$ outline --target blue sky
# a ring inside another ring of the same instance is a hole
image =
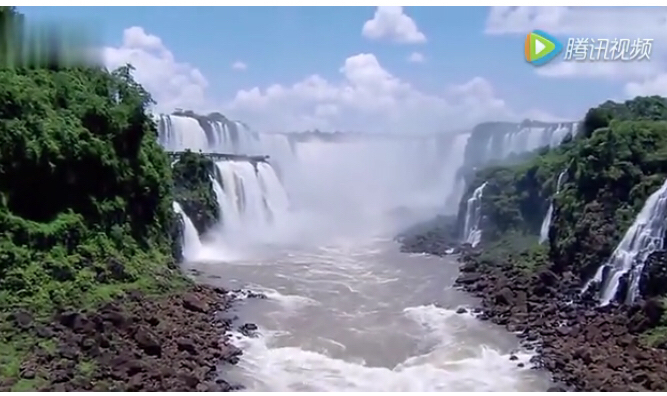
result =
[[[568,119],[581,117],[586,109],[609,98],[627,98],[631,91],[644,93],[647,78],[662,79],[662,74],[608,73],[582,70],[550,75],[540,74],[522,58],[525,35],[532,28],[540,28],[562,39],[587,33],[598,36],[615,33],[610,21],[631,25],[618,33],[622,37],[636,38],[636,28],[651,34],[646,26],[649,13],[644,12],[624,17],[620,10],[594,11],[593,18],[571,9],[532,9],[524,7],[492,10],[488,7],[409,7],[378,15],[375,7],[214,7],[208,8],[161,7],[19,7],[31,21],[52,20],[81,23],[97,30],[101,46],[127,50],[124,31],[132,26],[141,28],[140,36],[159,38],[160,47],[172,54],[161,59],[178,66],[159,67],[160,63],[146,63],[143,82],[167,108],[172,105],[210,110],[221,109],[265,128],[284,129],[314,126],[364,129],[371,123],[379,123],[385,110],[401,128],[414,123],[421,128],[446,128],[443,123],[456,128],[487,117],[520,117],[537,112]],[[410,88],[377,88],[379,108],[366,109],[368,102],[374,102],[372,82],[345,82],[347,74],[340,72],[346,60],[360,54],[371,55],[364,58],[371,66],[360,66],[349,74],[361,78],[380,69],[389,74],[382,80],[388,84],[409,84]],[[159,81],[153,70],[173,67],[175,74],[161,76],[166,81],[174,82],[180,72],[191,76],[196,68],[206,81],[203,91],[192,103],[182,103],[191,97],[194,87],[173,85],[168,92],[159,92],[167,83]],[[315,74],[327,83],[323,91],[330,90],[325,100],[317,93],[302,94],[293,86]],[[426,40],[396,40],[406,30],[406,17]],[[142,67],[135,52],[116,50],[114,57],[134,59],[136,68]],[[240,100],[239,92],[249,92],[258,87],[257,103]],[[362,33],[365,23],[376,17],[376,35]],[[261,92],[278,83],[284,90],[270,98]],[[403,116],[396,115],[403,99],[415,107]],[[412,52],[423,54],[424,63],[407,62]],[[346,98],[344,92],[348,84],[356,91],[354,99]],[[236,61],[248,65],[244,71],[230,67]],[[476,82],[461,92],[455,89],[472,81]],[[433,113],[421,116],[417,110],[421,107]],[[643,86],[632,90],[627,87],[634,82]],[[459,123],[457,112],[467,112],[475,116],[462,115]],[[449,106],[438,117],[439,106]],[[406,99],[415,91],[419,99]],[[495,33],[488,31],[495,20]],[[657,36],[654,53],[660,44]],[[559,18],[546,18],[551,13]],[[460,93],[452,98],[452,90]]]

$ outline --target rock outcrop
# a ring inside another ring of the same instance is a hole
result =
[[[224,335],[231,327],[231,319],[224,317],[224,312],[229,306],[231,299],[224,290],[196,286],[185,291],[157,298],[135,292],[92,310],[67,310],[59,312],[49,321],[34,319],[26,310],[15,311],[8,319],[25,334],[40,340],[21,364],[18,378],[6,378],[0,382],[0,390],[35,388],[41,391],[118,391],[122,392],[155,391],[228,391],[236,388],[220,377],[218,367],[237,363],[241,351],[233,346]]]
[[[174,189],[174,199],[179,203],[194,225],[200,235],[204,233],[217,222],[220,216],[219,208],[213,187],[212,177],[215,173],[214,163],[203,155],[186,150],[173,165]]]

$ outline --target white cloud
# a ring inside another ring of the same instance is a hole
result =
[[[111,69],[129,63],[135,67],[134,76],[153,96],[158,103],[157,108],[162,111],[170,112],[176,108],[200,108],[206,106],[205,91],[209,83],[198,69],[186,63],[176,61],[172,52],[167,49],[159,37],[148,34],[140,27],[130,27],[123,32],[123,40],[120,48],[108,47],[103,49],[103,55],[107,66]]]
[[[247,69],[247,64],[241,61],[237,61],[232,64],[232,69],[242,71]]]
[[[408,62],[415,63],[421,63],[425,62],[425,58],[424,55],[418,52],[413,52],[409,55],[408,60]]]
[[[667,96],[667,72],[641,81],[631,82],[627,83],[624,88],[626,93],[629,97],[657,95]]]
[[[465,128],[481,121],[496,120],[521,119],[537,113],[516,113],[497,95],[490,82],[479,76],[465,83],[450,86],[439,93],[426,93],[388,72],[373,54],[363,53],[348,57],[340,68],[340,79],[328,80],[316,74],[291,84],[277,84],[240,90],[224,103],[206,97],[207,81],[197,68],[177,60],[158,37],[146,33],[141,27],[126,29],[121,47],[104,49],[107,65],[113,67],[130,62],[136,67],[135,76],[153,95],[158,102],[157,110],[169,112],[178,107],[204,112],[217,110],[233,118],[245,121],[256,129],[266,131],[282,131],[311,129],[403,133],[427,133]]]
[[[421,43],[426,42],[426,36],[420,31],[412,18],[403,13],[402,7],[398,6],[379,6],[376,10],[373,18],[365,22],[362,29],[362,35],[367,38],[376,40],[385,39],[400,43]]]
[[[234,116],[248,121],[262,130],[300,130],[317,128],[323,130],[358,130],[374,132],[409,133],[426,133],[464,128],[484,120],[519,119],[523,116],[513,113],[504,101],[498,98],[491,84],[482,77],[477,77],[463,84],[451,86],[440,95],[426,94],[393,75],[383,68],[373,54],[360,54],[348,57],[340,70],[343,79],[332,83],[317,75],[313,75],[291,85],[276,84],[263,89],[256,87],[238,92],[227,107]]]
[[[667,37],[667,7],[643,7],[639,8],[623,7],[553,7],[523,6],[519,7],[497,6],[491,8],[486,24],[486,34],[527,34],[530,30],[539,29],[555,35],[594,35],[598,37],[615,38],[654,38]]]

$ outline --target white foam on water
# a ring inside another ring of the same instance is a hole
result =
[[[277,290],[258,286],[254,286],[251,291],[263,294],[270,300],[277,302],[287,311],[295,311],[306,306],[319,305],[319,302],[310,298],[293,294],[283,294]]]
[[[392,368],[367,366],[362,358],[335,359],[327,355],[326,351],[313,351],[294,346],[280,346],[278,341],[283,334],[260,328],[260,337],[250,338],[237,333],[233,334],[233,342],[245,352],[237,368],[245,373],[244,378],[247,391],[416,391],[516,391],[529,390],[530,386],[523,376],[529,368],[518,368],[517,362],[527,363],[531,355],[523,353],[517,354],[518,360],[510,362],[509,355],[503,355],[483,345],[460,349],[453,347],[455,343],[448,335],[462,331],[469,325],[475,325],[475,319],[467,315],[460,315],[450,310],[429,305],[409,308],[404,311],[406,316],[423,326],[425,332],[434,337],[440,337],[443,342],[427,353],[411,357]]]

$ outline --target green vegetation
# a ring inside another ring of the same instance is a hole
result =
[[[500,262],[510,265],[520,272],[527,275],[531,274],[540,269],[547,268],[550,264],[548,253],[548,246],[537,244],[535,236],[515,231],[510,231],[497,239],[485,245],[484,250],[480,253],[479,260],[480,264],[490,266],[496,265]]]
[[[477,172],[462,202],[459,216],[463,215],[464,203],[474,189],[486,181],[482,202],[483,251],[479,261],[486,265],[510,264],[522,272],[530,273],[540,268],[548,268],[558,274],[571,271],[583,282],[590,278],[602,262],[608,259],[649,196],[663,184],[667,175],[667,99],[659,97],[639,97],[624,103],[607,102],[587,112],[579,135],[555,149],[543,149],[533,153],[532,158],[520,164],[488,167]],[[656,252],[650,259],[649,271],[642,282],[643,294],[648,298],[659,300],[664,307],[666,289],[663,285],[667,275],[667,257],[664,252]],[[554,193],[559,173],[565,169],[567,173],[560,192],[554,198],[554,209],[548,243],[540,247],[538,240],[541,224]],[[667,318],[662,318],[643,334],[643,341],[650,345],[667,344]]]
[[[552,150],[546,149],[538,150],[532,154],[528,160],[516,165],[499,165],[487,167],[476,172],[469,186],[467,195],[461,200],[460,217],[464,212],[467,199],[477,187],[486,181],[487,185],[484,189],[482,204],[482,211],[484,218],[482,224],[484,241],[491,242],[498,240],[508,232],[512,232],[516,235],[539,235],[541,224],[550,202],[549,200],[555,191],[559,173],[567,167],[571,160],[567,154],[576,143],[571,140]]]
[[[566,183],[567,188],[556,198],[557,206],[554,218],[554,233],[551,240],[551,251],[556,269],[571,268],[583,278],[589,278],[601,262],[607,259],[649,196],[662,185],[667,174],[667,121],[627,121],[613,120],[608,127],[596,130],[590,137],[581,139],[570,153],[573,160],[569,173],[571,177]],[[663,105],[665,99],[654,99]]]
[[[537,150],[529,160],[517,165],[488,167],[478,171],[469,187],[467,197],[478,186],[487,181],[482,201],[484,217],[482,226],[484,242],[488,247],[512,244],[507,240],[531,236],[536,245],[541,224],[555,190],[558,176],[561,171],[568,170],[560,192],[556,197],[548,250],[553,267],[557,271],[572,270],[584,279],[590,277],[600,263],[608,258],[648,196],[663,183],[667,174],[667,100],[660,97],[640,97],[624,103],[609,102],[588,111],[580,135],[556,148]]]
[[[167,157],[157,144],[155,125],[143,110],[151,98],[131,79],[129,67],[111,73],[98,69],[77,69],[47,70],[6,69],[0,71],[0,190],[0,222],[3,233],[0,242],[0,306],[7,307],[21,305],[34,310],[46,310],[75,301],[96,303],[133,284],[151,288],[172,277],[166,264],[171,252],[170,226],[174,219],[171,204],[171,173]]]
[[[38,319],[48,319],[57,307],[91,307],[134,289],[150,293],[159,293],[180,288],[188,283],[180,274],[172,259],[174,214],[172,208],[172,175],[168,157],[156,142],[156,126],[145,110],[152,100],[147,92],[132,79],[130,65],[111,72],[99,67],[66,67],[58,63],[45,68],[19,67],[0,69],[0,322],[5,323],[0,329],[0,379],[16,376],[21,358],[37,345],[37,339],[17,328],[10,319],[12,313],[22,308]],[[6,56],[16,42],[16,29],[6,29],[12,18],[21,18],[12,8],[1,8],[0,15],[4,24],[2,55]],[[31,388],[38,380],[23,380],[15,385],[22,389]],[[90,368],[84,364],[80,371],[85,375]]]
[[[202,234],[215,224],[220,217],[217,201],[213,187],[213,183],[210,176],[215,173],[214,162],[202,155],[189,151],[185,151],[173,167],[174,186],[175,184],[174,194],[175,200],[180,204],[184,211],[192,221],[198,232]]]

